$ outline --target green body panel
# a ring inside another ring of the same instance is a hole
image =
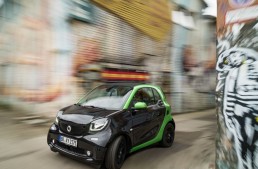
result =
[[[130,153],[134,152],[143,148],[149,146],[158,142],[162,140],[163,134],[164,129],[168,122],[172,121],[171,108],[169,104],[168,104],[164,95],[160,88],[158,87],[157,86],[144,84],[145,85],[139,85],[135,86],[132,92],[124,106],[124,109],[128,109],[132,99],[133,99],[133,97],[137,91],[139,89],[144,87],[148,87],[156,89],[160,95],[163,102],[166,108],[166,113],[159,131],[155,138],[146,142],[131,148]],[[170,113],[167,113],[168,112]]]

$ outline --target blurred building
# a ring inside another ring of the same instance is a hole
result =
[[[195,0],[190,3],[186,0],[179,0],[171,1],[172,9],[172,29],[162,40],[156,41],[124,20],[100,8],[86,0],[35,0],[31,1],[23,0],[1,0],[0,5],[0,97],[2,103],[13,105],[21,110],[54,115],[58,109],[72,103],[96,85],[118,79],[112,78],[118,73],[124,73],[119,80],[129,74],[132,80],[156,84],[162,87],[168,99],[172,103],[174,112],[192,111],[207,108],[214,106],[213,83],[211,79],[215,80],[212,70],[215,57],[215,43],[214,39],[215,23],[213,18],[204,18],[201,13],[206,4],[201,0]],[[184,67],[190,67],[190,71],[184,73]]]
[[[103,83],[107,80],[102,74],[107,70],[142,73],[145,77],[142,81],[162,85],[168,95],[170,94],[169,86],[170,78],[163,82],[163,75],[168,76],[170,72],[170,53],[169,49],[170,37],[168,36],[161,41],[156,41],[141,32],[128,24],[123,20],[97,7],[86,0],[36,0],[32,1],[20,0],[5,0],[0,3],[0,75],[0,87],[1,103],[10,104],[21,110],[37,113],[48,114],[54,115],[59,108],[72,103],[92,87],[98,84]]]
[[[214,93],[216,82],[215,64],[216,64],[215,32],[216,28],[216,18],[207,12],[207,8],[210,8],[206,1],[200,0],[173,0],[172,3],[173,7],[172,12],[172,16],[173,30],[171,36],[171,72],[172,70],[171,79],[171,98],[174,112],[183,112],[204,109],[216,106],[215,105],[215,97]],[[216,10],[216,7],[211,11]]]

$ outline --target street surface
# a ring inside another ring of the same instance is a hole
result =
[[[215,110],[208,110],[199,112],[186,114],[174,115],[176,126],[175,142],[171,148],[162,148],[157,146],[153,146],[132,154],[126,160],[122,168],[123,169],[214,169],[215,153],[215,136],[217,128]],[[6,111],[0,111],[0,152],[0,169],[94,169],[88,165],[55,153],[51,152],[46,142],[46,138],[49,126],[36,126],[18,123],[14,118],[17,113],[11,113],[5,110]]]

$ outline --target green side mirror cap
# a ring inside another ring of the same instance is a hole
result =
[[[138,102],[134,105],[134,109],[146,109],[147,107],[146,103],[142,102]]]

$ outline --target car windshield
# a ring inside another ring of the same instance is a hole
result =
[[[130,95],[132,91],[132,87],[128,86],[120,85],[101,85],[93,90],[84,97],[78,102],[79,105],[84,106],[95,107],[107,109],[112,110],[117,110],[122,109],[122,108]]]

